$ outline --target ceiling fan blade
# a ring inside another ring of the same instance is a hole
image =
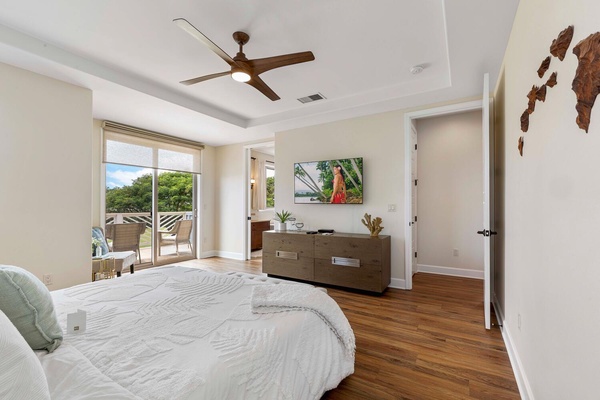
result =
[[[274,101],[281,99],[262,79],[255,75],[246,83],[252,86],[258,90],[271,100]]]
[[[191,85],[208,80],[215,78],[231,74],[230,73],[230,71],[225,71],[227,72],[222,72],[203,76],[183,81],[179,82],[182,84],[187,86]]]
[[[220,57],[231,66],[236,65],[235,61],[225,52],[213,42],[190,23],[186,20],[182,18],[178,18],[173,20],[178,26],[195,38],[201,42]]]
[[[269,70],[290,65],[313,61],[315,58],[311,51],[290,54],[265,58],[260,59],[248,60],[248,65],[252,67],[256,75],[260,74]]]

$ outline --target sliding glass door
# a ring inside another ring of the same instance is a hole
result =
[[[164,264],[196,257],[195,234],[197,228],[197,187],[198,177],[201,171],[201,157],[203,146],[199,143],[108,121],[103,121],[103,160],[106,170],[106,232],[114,232],[113,247],[119,247],[118,229],[128,233],[129,245],[139,245],[138,263],[152,265]],[[132,228],[131,224],[135,224],[139,229]],[[132,238],[136,234],[140,236]]]
[[[157,265],[195,258],[194,236],[196,223],[195,174],[160,170],[108,163],[106,167],[106,188],[105,197],[106,211],[105,215],[106,231],[109,243],[113,247],[118,248],[123,245],[123,240],[127,240],[130,248],[139,239],[138,265]],[[132,226],[121,228],[122,224],[137,224],[140,229],[135,231]],[[128,238],[123,239],[121,232],[127,232]],[[139,237],[135,239],[136,232]]]
[[[165,171],[159,170],[157,184],[157,224],[158,228],[156,238],[158,251],[156,259],[158,264],[162,264],[194,258],[195,254],[194,243],[196,220],[194,188],[194,175],[190,173]]]

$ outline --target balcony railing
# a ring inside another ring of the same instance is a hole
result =
[[[146,223],[146,230],[140,239],[140,248],[151,247],[151,241],[153,225],[153,219],[150,212],[143,212],[139,213],[107,213],[105,217],[105,224],[122,223],[133,223],[142,222]],[[171,230],[173,227],[176,221],[193,219],[193,211],[182,211],[180,212],[159,212],[159,230]]]

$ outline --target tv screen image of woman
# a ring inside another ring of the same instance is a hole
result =
[[[294,203],[299,204],[363,204],[363,158],[336,159],[308,162],[294,163]]]
[[[346,203],[346,187],[342,170],[342,168],[340,165],[336,165],[333,167],[334,175],[333,186],[333,190],[331,198],[330,203],[335,204],[342,204]]]

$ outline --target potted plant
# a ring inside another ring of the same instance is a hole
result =
[[[275,230],[278,231],[286,231],[286,223],[290,218],[292,214],[292,213],[288,211],[283,210],[280,212],[276,212],[275,215],[276,215],[275,220],[276,220],[275,225]]]

